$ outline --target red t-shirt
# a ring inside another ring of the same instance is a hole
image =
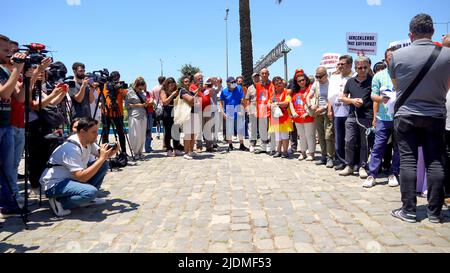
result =
[[[201,100],[202,110],[206,110],[204,109],[211,104],[211,101],[210,92],[207,92],[206,96],[205,93],[203,90],[198,92],[198,96]],[[190,89],[191,93],[192,92],[196,91],[198,88],[195,84],[192,84],[189,89]]]
[[[300,90],[299,92],[292,95],[292,102],[295,110],[299,117],[292,120],[296,123],[307,123],[314,122],[314,118],[310,116],[307,116],[304,120],[300,117],[306,113],[307,113],[307,108],[306,99],[309,93],[310,89],[309,87],[308,89],[304,90]]]
[[[11,125],[18,128],[25,128],[25,104],[23,103],[18,102],[13,95],[12,97],[11,95]]]

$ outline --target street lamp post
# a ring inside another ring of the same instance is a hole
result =
[[[163,74],[163,60],[160,58],[159,60],[161,64],[161,76],[165,76]]]
[[[226,31],[226,71],[227,79],[229,76],[229,71],[228,54],[228,21],[229,9],[227,6],[225,19]]]

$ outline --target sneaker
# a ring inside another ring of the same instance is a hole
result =
[[[340,171],[345,169],[346,166],[344,165],[346,164],[341,163],[337,164],[334,168],[336,171]]]
[[[353,170],[350,166],[346,166],[344,170],[340,171],[339,174],[341,176],[348,176],[353,174]]]
[[[365,168],[360,168],[359,171],[359,177],[362,179],[366,179],[368,177],[367,170],[366,172]]]
[[[29,210],[25,211],[22,207],[22,209],[7,209],[3,208],[0,210],[1,216],[4,219],[12,217],[20,217],[23,215],[21,214],[30,213],[30,211]]]
[[[308,155],[306,158],[306,161],[310,161],[308,162],[314,161],[314,157],[312,155]]]
[[[175,151],[175,156],[183,156],[184,154],[182,151],[176,150]]]
[[[25,199],[23,195],[18,193],[16,197],[16,200],[20,209],[23,209],[25,201],[24,199]]]
[[[430,222],[436,224],[440,224],[442,220],[443,219],[439,216],[432,215],[428,214],[429,223]]]
[[[254,153],[255,152],[255,148],[252,144],[249,149],[250,154],[251,153]]]
[[[281,153],[280,152],[276,152],[273,156],[273,158],[277,158],[281,157]]]
[[[248,152],[250,150],[248,148],[243,145],[245,144],[241,144],[239,150],[242,151]]]
[[[269,145],[267,145],[266,149],[265,149],[267,154],[271,154],[272,152],[271,147],[270,149]]]
[[[334,163],[332,159],[330,158],[327,159],[326,168],[330,168],[330,169],[334,167]]]
[[[301,153],[299,157],[298,158],[299,161],[301,161],[305,159],[306,159],[306,154]]]
[[[395,187],[399,186],[399,183],[395,175],[390,175],[388,178],[388,185],[391,187]]]
[[[267,152],[265,150],[259,149],[255,151],[255,154],[264,154]]]
[[[196,152],[192,152],[188,155],[193,158],[198,157],[198,154]]]
[[[190,156],[190,154],[186,154],[182,157],[184,157],[184,159],[189,160],[193,160],[193,157]]]
[[[269,156],[273,156],[278,152],[274,151],[271,151],[269,154]]]
[[[283,153],[281,156],[281,158],[286,159],[290,158],[289,157],[289,153],[287,152]]]
[[[365,181],[362,186],[365,188],[370,188],[374,186],[376,182],[376,179],[372,176],[368,176],[366,180]]]
[[[393,210],[391,213],[392,216],[396,218],[400,219],[403,221],[411,223],[415,223],[417,222],[416,215],[415,215],[404,213],[402,209],[401,208],[399,209]]]
[[[154,150],[152,148],[146,149],[145,153],[146,152],[147,153],[152,153]]]
[[[97,205],[101,205],[106,203],[106,200],[101,198],[95,198],[95,199],[87,203],[80,205],[80,207],[87,207]]]
[[[174,157],[174,152],[172,151],[168,151],[167,153],[167,157]]]
[[[328,162],[327,161],[325,157],[322,157],[322,159],[315,162],[316,165],[321,166],[319,165],[324,165]]]
[[[72,213],[71,212],[70,210],[64,210],[60,202],[59,202],[54,198],[49,198],[49,202],[50,206],[52,209],[54,213],[57,217],[63,217],[68,215]]]

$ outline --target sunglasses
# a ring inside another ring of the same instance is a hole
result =
[[[365,70],[369,67],[365,66],[363,67],[357,67],[357,70]]]
[[[315,78],[319,80],[320,80],[324,77],[328,75],[326,74],[322,75],[316,75]]]
[[[301,80],[296,81],[299,83],[301,82],[305,82],[307,80],[303,79]]]

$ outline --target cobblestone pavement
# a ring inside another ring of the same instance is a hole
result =
[[[45,199],[41,209],[35,204],[30,218],[30,230],[24,230],[21,219],[9,219],[4,222],[0,234],[0,252],[228,252],[445,252],[450,253],[450,212],[444,208],[445,224],[432,224],[427,220],[425,208],[426,200],[419,198],[418,218],[420,222],[411,225],[390,217],[390,210],[400,207],[400,197],[399,188],[388,188],[386,179],[372,189],[363,189],[359,177],[340,178],[335,171],[316,166],[310,162],[300,162],[295,159],[274,159],[267,156],[236,151],[231,153],[201,154],[200,160],[186,161],[182,157],[168,158],[162,153],[154,153],[148,156],[148,160],[107,175],[103,186],[108,200],[105,205],[73,210],[72,215],[62,219],[54,218]],[[161,149],[162,141],[155,141],[154,146]]]

